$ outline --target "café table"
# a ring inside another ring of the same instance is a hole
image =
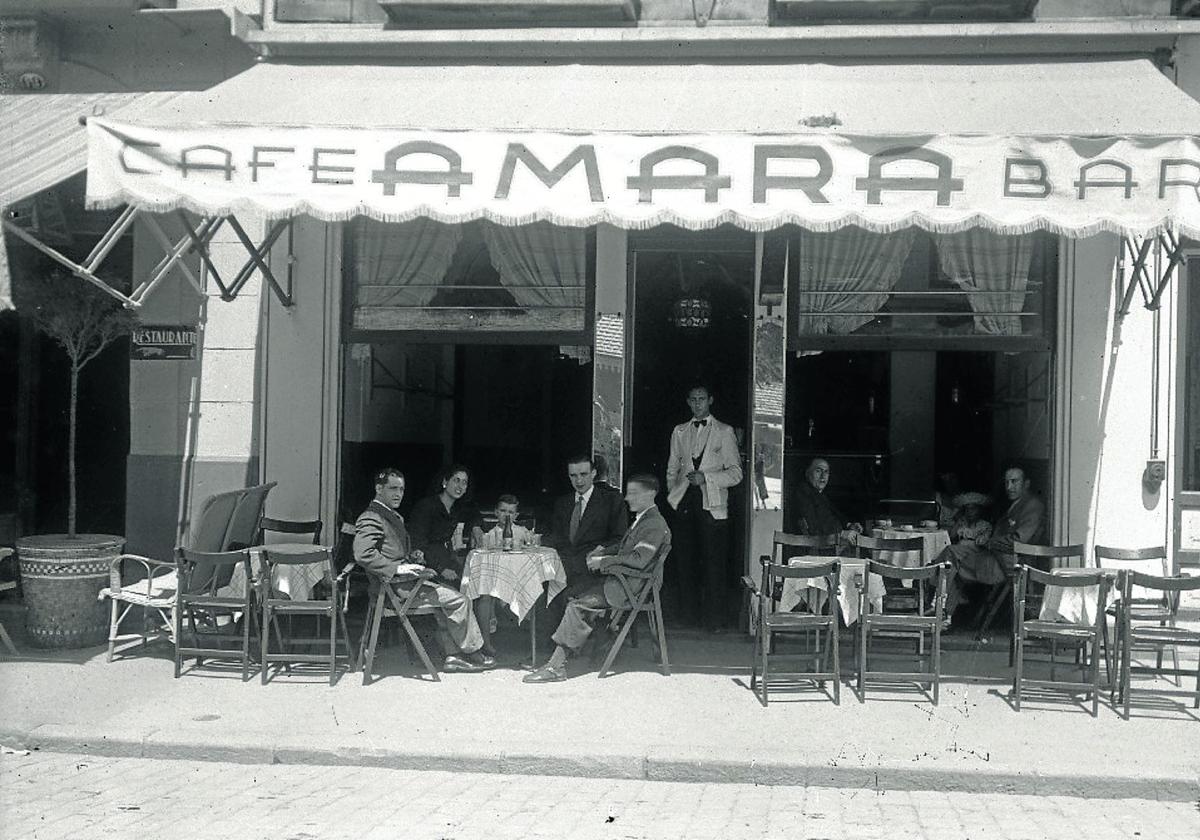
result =
[[[565,569],[557,552],[553,548],[541,546],[520,546],[508,551],[496,548],[478,548],[470,550],[465,562],[459,590],[471,600],[487,595],[506,603],[520,623],[529,617],[531,645],[531,666],[536,667],[537,662],[536,604],[545,592],[547,604],[566,588]],[[489,639],[490,627],[481,627],[485,640]]]
[[[853,558],[836,558],[813,556],[792,557],[788,562],[788,566],[820,565],[835,559],[839,560],[839,603],[846,626],[854,625],[859,617],[859,598],[861,582],[865,571],[865,560]],[[791,578],[784,579],[778,609],[783,612],[790,611],[800,604],[805,604],[814,614],[823,609],[827,595],[827,583],[825,577],[802,580]],[[883,598],[885,589],[883,577],[872,573],[867,584],[871,606],[877,611],[882,610]]]
[[[310,600],[316,584],[328,577],[328,565],[323,559],[316,562],[297,565],[275,566],[270,585],[274,593],[284,595],[293,600]],[[281,543],[257,546],[249,548],[252,584],[257,584],[262,572],[262,552],[266,550],[273,554],[305,554],[326,549],[309,543]],[[239,598],[245,591],[246,582],[244,567],[240,564],[236,566],[227,587],[222,587],[221,594]]]

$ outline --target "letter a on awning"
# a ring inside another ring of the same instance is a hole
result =
[[[1074,237],[1106,231],[1129,235],[1200,235],[1200,107],[1146,60],[1123,61],[866,63],[403,66],[264,63],[165,112],[92,119],[88,125],[88,201],[97,208],[127,203],[150,212],[184,208],[209,217],[251,212],[275,220],[305,213],[329,221],[363,215],[394,222],[423,216],[451,223],[483,218],[511,226],[541,220],[574,227],[604,222],[635,230],[665,223],[698,230],[728,223],[759,232],[790,223],[821,232],[852,224],[884,232],[914,225],[941,233],[977,226],[1007,233],[1047,230]]]

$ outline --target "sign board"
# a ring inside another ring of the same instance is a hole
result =
[[[196,356],[197,338],[197,331],[195,327],[180,325],[141,325],[133,330],[131,337],[131,359],[136,360],[194,360]]]

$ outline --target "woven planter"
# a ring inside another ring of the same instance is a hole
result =
[[[17,547],[24,598],[27,610],[26,625],[31,643],[40,648],[80,648],[104,643],[108,637],[108,604],[97,599],[99,591],[108,584],[111,561],[123,551],[123,537],[100,534],[82,534],[73,539],[61,534],[25,537],[18,540]]]

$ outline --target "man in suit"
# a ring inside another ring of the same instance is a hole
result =
[[[480,652],[483,641],[470,601],[457,591],[434,580],[434,573],[425,565],[423,552],[412,550],[404,520],[397,511],[405,492],[405,478],[397,468],[386,468],[375,475],[375,497],[356,521],[353,549],[356,562],[390,586],[398,574],[401,578],[397,584],[420,587],[416,605],[437,607],[438,638],[445,655],[443,670],[450,672],[475,672],[494,667],[494,659]],[[373,576],[372,589],[378,584]]]
[[[670,550],[671,532],[655,504],[660,482],[649,474],[637,474],[628,479],[625,499],[636,518],[614,550],[609,551],[599,548],[588,554],[586,562],[588,568],[599,576],[596,582],[584,591],[569,598],[563,618],[552,636],[556,647],[547,663],[541,668],[525,676],[522,681],[530,683],[556,682],[566,679],[566,661],[581,649],[594,628],[610,609],[630,606],[621,583],[606,572],[617,566],[649,571],[661,553]],[[651,585],[649,581],[639,581],[642,586]],[[641,594],[639,589],[634,592],[635,598]]]
[[[567,464],[567,473],[573,491],[556,499],[553,508],[549,531],[542,543],[556,549],[564,565],[568,586],[546,607],[544,615],[538,615],[539,634],[541,642],[550,642],[549,635],[562,619],[568,598],[586,591],[602,580],[602,576],[588,569],[587,555],[597,549],[610,550],[618,544],[626,530],[629,519],[628,509],[619,492],[606,484],[597,482],[597,472],[594,460],[588,455],[581,454],[570,458]]]
[[[1031,492],[1031,483],[1020,466],[1007,468],[1004,474],[1004,489],[1010,504],[1005,514],[995,524],[990,538],[983,547],[972,541],[963,541],[950,546],[939,555],[938,560],[951,562],[952,571],[947,588],[944,621],[948,626],[955,610],[963,599],[963,583],[975,582],[995,586],[1003,583],[1016,562],[1013,552],[1015,541],[1038,544],[1045,540],[1045,507],[1043,502]]]
[[[705,385],[697,385],[688,392],[687,402],[693,419],[675,427],[672,433],[666,477],[669,503],[676,510],[675,529],[677,568],[677,593],[686,618],[712,632],[722,632],[725,624],[726,569],[729,549],[728,514],[728,488],[741,482],[743,475],[741,459],[733,429],[710,414],[714,400],[711,389]]]

